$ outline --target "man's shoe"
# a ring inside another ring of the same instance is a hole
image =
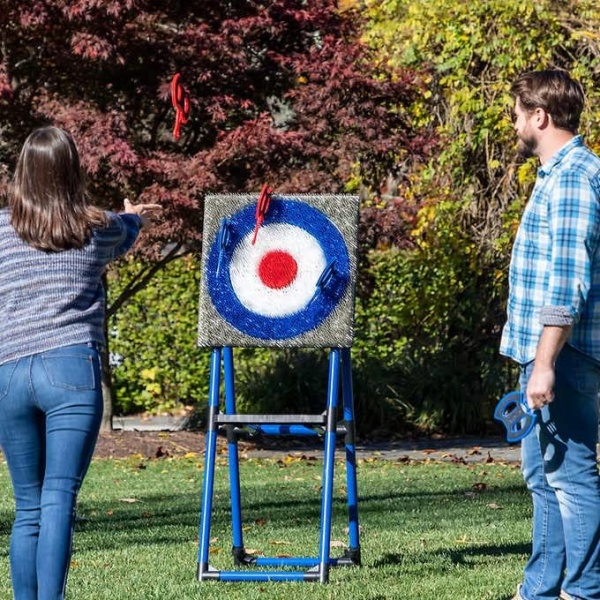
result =
[[[517,587],[517,591],[515,595],[513,596],[511,600],[523,600],[523,599],[520,593],[521,586],[520,583]]]
[[[523,599],[520,593],[521,586],[520,583],[517,587],[517,591],[515,595],[513,596],[511,600],[523,600]],[[561,591],[558,600],[572,600],[572,598],[570,595],[563,591]]]

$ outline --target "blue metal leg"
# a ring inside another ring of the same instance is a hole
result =
[[[233,545],[232,552],[236,564],[244,564],[247,560],[243,542],[241,500],[238,443],[237,437],[233,430],[233,425],[227,425],[228,460],[229,466]],[[236,407],[233,356],[232,347],[223,347],[225,390],[225,414],[236,414]]]
[[[337,418],[338,396],[339,392],[340,354],[340,349],[332,349],[329,358],[329,369],[327,403],[327,419],[324,443],[324,457],[322,491],[320,539],[319,544],[319,579],[321,583],[326,583],[328,579],[330,560],[330,547],[332,516],[333,488]]]
[[[349,548],[347,555],[352,563],[359,565],[361,561],[359,535],[358,506],[358,494],[356,464],[355,425],[352,374],[351,357],[350,348],[343,348],[342,353],[342,377],[343,411],[346,428],[345,446],[346,460],[347,499],[349,518]]]
[[[211,357],[208,406],[208,423],[206,437],[205,459],[204,470],[199,535],[198,567],[197,578],[201,581],[209,571],[209,563],[210,525],[212,510],[212,503],[216,457],[217,426],[215,417],[219,409],[219,395],[221,364],[221,348],[214,348]]]

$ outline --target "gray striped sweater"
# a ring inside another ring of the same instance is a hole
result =
[[[53,252],[45,252],[33,248],[21,240],[10,223],[10,213],[6,207],[0,210],[0,364],[62,346],[91,342],[104,343],[103,324],[105,309],[101,277],[109,262],[125,253],[134,243],[142,226],[139,215],[109,213],[109,224],[104,228],[94,230],[91,240],[84,248]]]

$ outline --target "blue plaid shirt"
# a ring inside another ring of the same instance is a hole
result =
[[[568,344],[595,359],[600,361],[600,254],[599,250],[600,228],[600,159],[585,146],[581,136],[576,136],[539,169],[534,189],[524,212],[513,247],[509,276],[509,296],[507,310],[507,322],[503,331],[500,352],[522,365],[534,360],[543,325],[560,326],[574,325]]]

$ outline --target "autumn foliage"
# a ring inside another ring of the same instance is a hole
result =
[[[0,186],[7,183],[23,140],[36,126],[51,123],[69,130],[77,141],[95,202],[106,208],[120,210],[124,197],[136,202],[160,202],[165,210],[161,224],[145,235],[136,249],[148,258],[134,274],[126,268],[126,284],[119,280],[117,295],[111,293],[108,313],[111,318],[169,262],[183,253],[200,253],[204,195],[209,192],[256,192],[267,182],[277,192],[360,193],[364,200],[363,249],[398,240],[411,228],[418,202],[411,201],[399,217],[397,202],[403,205],[396,180],[392,199],[382,199],[382,184],[407,164],[424,160],[434,141],[427,128],[416,128],[408,108],[423,91],[422,75],[412,68],[393,68],[360,40],[363,25],[356,3],[327,0],[220,1],[186,2],[175,0],[0,0]],[[169,84],[176,73],[189,93],[191,111],[178,139],[173,136],[174,117]],[[143,330],[143,341],[158,344],[161,338]],[[136,356],[124,357],[137,363],[144,360],[139,344]],[[144,305],[142,315],[157,323]]]
[[[404,107],[419,93],[420,80],[413,69],[389,69],[359,41],[360,18],[351,10],[340,11],[332,0],[220,1],[191,2],[135,0],[26,0],[19,2],[0,0],[0,175],[7,178],[24,137],[36,126],[50,122],[70,130],[77,141],[98,203],[118,210],[124,197],[164,204],[165,220],[143,247],[155,255],[168,243],[197,251],[201,236],[202,198],[206,192],[256,191],[267,181],[279,192],[336,192],[363,189],[368,197],[404,154],[422,156],[431,140],[416,132]],[[191,95],[191,115],[177,142],[173,137],[174,116],[168,85],[176,72]]]

